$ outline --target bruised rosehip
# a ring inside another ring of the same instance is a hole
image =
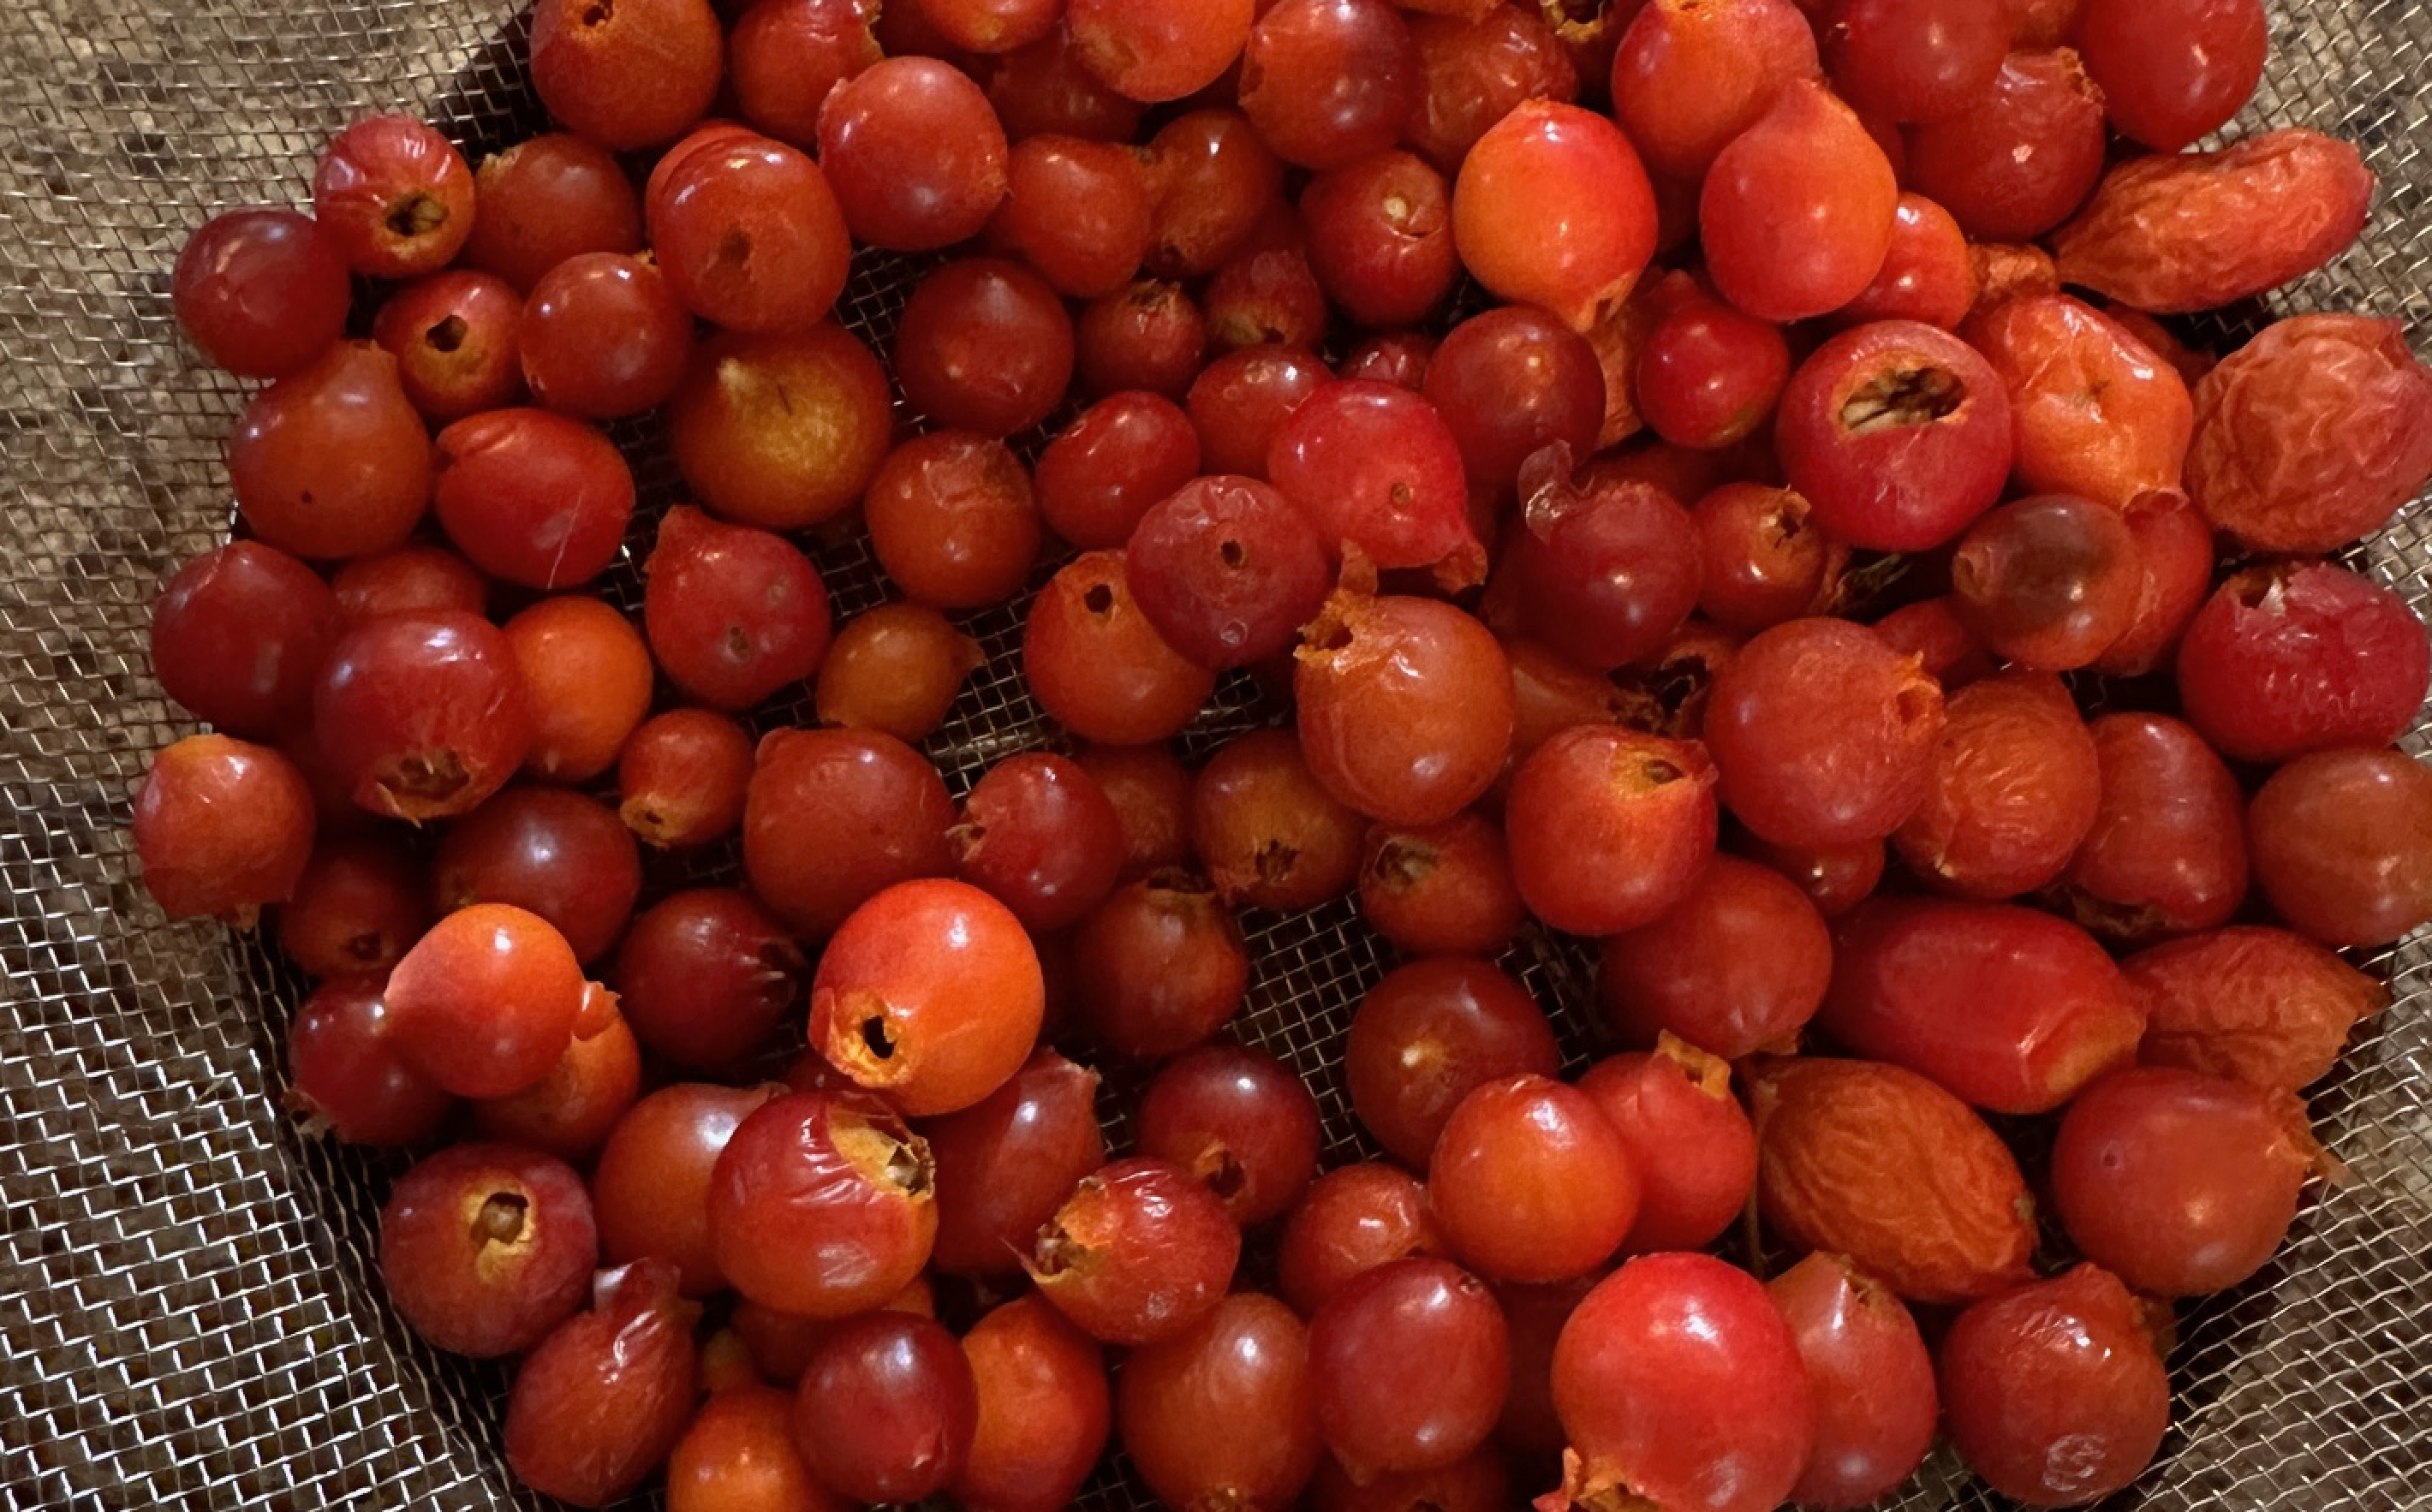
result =
[[[908,440],[888,455],[872,479],[862,502],[871,550],[887,575],[911,599],[947,610],[971,610],[1010,599],[1028,578],[1043,530],[1028,470],[1000,440],[954,430],[938,430]]]
[[[1656,205],[1646,171],[1626,134],[1609,119],[1579,107],[1547,99],[1520,103],[1480,136],[1461,162],[1453,196],[1453,230],[1462,262],[1479,282],[1507,301],[1541,305],[1575,330],[1586,331],[1627,296],[1655,252]],[[1543,213],[1548,203],[1569,207],[1561,216]]]
[[[1579,1088],[1596,1102],[1630,1151],[1639,1184],[1638,1212],[1621,1244],[1630,1254],[1701,1248],[1716,1239],[1743,1214],[1755,1186],[1758,1158],[1752,1125],[1731,1093],[1729,1063],[1667,1034],[1653,1052],[1622,1053],[1598,1062],[1579,1080]]]
[[[1513,721],[1510,668],[1495,639],[1476,619],[1450,605],[1409,596],[1373,596],[1339,590],[1305,633],[1293,675],[1298,733],[1311,771],[1337,798],[1362,814],[1386,822],[1429,824],[1449,818],[1489,789],[1509,753]]]
[[[2052,1158],[2054,1204],[2070,1239],[2085,1255],[2145,1294],[2166,1297],[2199,1296],[2233,1287],[2260,1269],[2286,1238],[2296,1215],[2301,1187],[2315,1169],[2320,1151],[2307,1129],[2304,1107],[2292,1095],[2174,1067],[2141,1067],[2122,1070],[2093,1084],[2072,1102],[2061,1121]]]
[[[965,1274],[1009,1275],[1019,1270],[1022,1253],[1080,1180],[1106,1163],[1106,1142],[1094,1110],[1099,1075],[1042,1046],[1004,1084],[973,1106],[928,1123],[926,1134],[936,1167],[938,1218],[933,1262],[940,1270]]]
[[[2389,744],[2413,721],[2432,678],[2432,645],[2413,610],[2396,593],[2353,571],[2326,563],[2287,563],[2249,568],[2226,580],[2187,624],[2176,662],[2177,683],[2187,719],[2215,749],[2235,760],[2275,764],[2320,748]]]
[[[1234,1046],[1213,1045],[1188,1051],[1160,1069],[1141,1100],[1138,1115],[1138,1145],[1140,1154],[1172,1162],[1199,1177],[1223,1201],[1237,1222],[1246,1226],[1280,1216],[1298,1200],[1316,1172],[1321,1130],[1315,1100],[1296,1072],[1269,1055]]]
[[[1318,1419],[1326,1445],[1355,1476],[1444,1468],[1467,1456],[1492,1434],[1510,1387],[1510,1333],[1493,1293],[1480,1279],[1440,1258],[1414,1256],[1386,1263],[1349,1281],[1315,1311],[1309,1329],[1310,1371]]]
[[[753,747],[750,734],[731,717],[709,710],[679,708],[652,716],[632,731],[617,758],[617,784],[621,794],[620,817],[641,841],[657,848],[697,846],[733,833],[743,815],[747,787],[753,771]]]
[[[1609,726],[1585,726],[1557,733],[1517,767],[1506,797],[1505,825],[1514,882],[1531,912],[1550,927],[1577,934],[1610,935],[1649,924],[1670,911],[1689,894],[1714,855],[1717,826],[1714,767],[1701,746]]]
[[[739,712],[812,675],[829,644],[832,621],[827,595],[814,565],[797,547],[773,532],[722,523],[681,504],[662,517],[656,543],[645,566],[644,624],[654,654],[669,679],[687,696],[718,710]]]
[[[1886,321],[1862,326],[1833,337],[1799,366],[1781,400],[1776,440],[1788,483],[1808,499],[1816,524],[1835,538],[1870,550],[1925,550],[1953,538],[1996,501],[2009,474],[2013,458],[2012,412],[2001,377],[1975,350],[1946,331],[1912,321]]]
[[[1832,983],[1816,1022],[1853,1051],[1920,1071],[1973,1105],[2002,1114],[2041,1113],[2062,1105],[2096,1077],[2132,1061],[2144,1029],[2143,1006],[2102,946],[2083,930],[2045,913],[2004,904],[1883,897],[1862,906],[1836,928]],[[1965,1015],[1948,1011],[1954,1001],[1969,1005]]]
[[[2285,930],[2250,924],[2193,934],[2147,949],[2124,960],[2121,969],[2146,1003],[2149,1020],[2138,1056],[2145,1065],[2172,1066],[2283,1091],[2299,1091],[2329,1073],[2354,1027],[2390,1004],[2390,989],[2323,948]]]
[[[553,1157],[504,1145],[465,1143],[426,1159],[399,1177],[381,1213],[380,1265],[389,1300],[411,1328],[436,1348],[481,1359],[514,1353],[535,1345],[578,1307],[599,1254],[592,1207],[580,1175]]]
[[[1444,1125],[1428,1162],[1428,1199],[1457,1254],[1473,1268],[1495,1280],[1545,1284],[1584,1274],[1610,1258],[1637,1218],[1641,1185],[1634,1155],[1591,1094],[1543,1076],[1522,1074],[1483,1083],[1461,1100]]]
[[[1686,1252],[1634,1258],[1587,1294],[1562,1330],[1552,1362],[1553,1401],[1570,1444],[1558,1505],[1591,1506],[1609,1497],[1646,1498],[1650,1504],[1706,1512],[1764,1512],[1783,1503],[1806,1464],[1813,1435],[1813,1397],[1791,1331],[1754,1278],[1709,1256]]]
[[[948,1489],[957,1504],[973,1512],[1056,1512],[1069,1504],[1106,1449],[1111,1413],[1111,1396],[1102,1349],[1035,1295],[1000,1304],[966,1332],[961,1344],[977,1389],[977,1416],[969,1453]],[[1126,1381],[1140,1369],[1136,1355],[1127,1365]]]
[[[2170,1386],[2139,1304],[2117,1278],[2092,1265],[2080,1265],[2057,1278],[2030,1284],[1978,1302],[1958,1317],[1940,1345],[1937,1377],[1946,1432],[1964,1461],[1998,1493],[2038,1506],[2075,1506],[2098,1501],[2136,1481],[2156,1453],[2168,1425]]]
[[[2249,876],[2248,849],[2240,815],[2244,794],[2222,762],[2189,726],[2165,715],[2120,712],[2100,716],[2089,726],[2095,744],[2101,787],[2095,820],[2062,881],[2062,899],[2083,925],[2107,937],[2133,943],[2224,924],[2244,899]]]
[[[1998,656],[2019,665],[2046,671],[2072,670],[2094,662],[2133,626],[2143,586],[2135,536],[2119,509],[2063,494],[2016,499],[1983,515],[1962,537],[1951,561],[1952,603],[1963,623]]]
[[[1410,13],[1409,20],[1422,70],[1422,100],[1404,127],[1404,140],[1446,174],[1452,174],[1483,133],[1521,102],[1534,98],[1572,103],[1580,93],[1578,71],[1548,19],[1518,7],[1467,5],[1452,11]]]
[[[451,542],[482,571],[504,581],[545,590],[586,583],[607,567],[620,550],[634,503],[634,480],[621,455],[603,434],[579,422],[540,410],[515,409],[475,415],[448,427],[436,439],[433,510]]]
[[[1135,1350],[1124,1363],[1116,1405],[1123,1442],[1134,1469],[1161,1502],[1172,1507],[1227,1507],[1239,1512],[1281,1512],[1292,1504],[1325,1455],[1316,1417],[1308,1329],[1289,1309],[1270,1297],[1246,1292],[1227,1297],[1178,1336]]]
[[[262,906],[283,902],[293,896],[312,856],[316,822],[312,791],[296,764],[275,749],[214,733],[185,737],[159,753],[135,797],[130,827],[145,886],[169,918],[212,916],[250,929]]]
[[[644,244],[640,195],[609,148],[564,131],[526,138],[483,160],[475,172],[477,218],[462,260],[468,265],[500,277],[519,290],[530,291],[550,269],[586,253],[631,254]]]
[[[1987,899],[2008,899],[2043,887],[2060,877],[2097,819],[2101,781],[2096,744],[2064,686],[2049,674],[2013,671],[1974,682],[1951,695],[1925,799],[1893,835],[1893,845],[1910,869],[1935,890]]]
[[[1677,905],[1658,918],[1604,942],[1597,991],[1607,1019],[1626,1042],[1647,1046],[1666,1033],[1726,1060],[1791,1044],[1822,1000],[1832,970],[1831,938],[1816,909],[1797,884],[1766,866],[1719,854],[1699,874]]]
[[[1048,1301],[1084,1331],[1106,1342],[1139,1346],[1176,1337],[1221,1303],[1240,1255],[1241,1235],[1220,1200],[1182,1168],[1152,1158],[1115,1162],[1084,1178],[1038,1234],[1034,1244],[1022,1265]]]
[[[1518,982],[1486,960],[1445,956],[1410,963],[1387,974],[1359,1001],[1344,1042],[1344,1075],[1355,1117],[1388,1152],[1416,1168],[1425,1168],[1446,1120],[1473,1089],[1512,1075],[1555,1076],[1561,1053],[1544,1011]]]
[[[1777,843],[1808,846],[1846,845],[1891,834],[1923,800],[1945,716],[1941,689],[1911,658],[1900,655],[1871,630],[1842,621],[1811,617],[1780,625],[1752,638],[1715,678],[1703,730],[1718,771],[1721,802],[1758,835]]]
[[[522,1363],[509,1394],[503,1431],[506,1463],[523,1487],[578,1506],[601,1507],[622,1500],[660,1469],[683,1434],[700,1386],[693,1336],[701,1306],[678,1297],[673,1265],[652,1257],[601,1272],[593,1285],[593,1306],[560,1324]],[[599,1432],[604,1423],[615,1423],[613,1435]]]
[[[1310,908],[1348,890],[1356,875],[1364,823],[1314,780],[1292,733],[1277,731],[1253,731],[1231,741],[1212,757],[1193,784],[1192,846],[1219,893],[1229,904],[1275,910]]]
[[[1759,1143],[1759,1206],[1772,1230],[1796,1247],[1843,1254],[1909,1301],[1928,1305],[1966,1302],[2028,1281],[2035,1234],[2031,1203],[2016,1159],[1993,1130],[1958,1099],[1914,1071],[1871,1062],[1803,1056],[1758,1063],[1749,1073],[1749,1103]]]
[[[1810,1383],[1816,1412],[1816,1436],[1806,1469],[1791,1493],[1794,1503],[1829,1511],[1864,1507],[1891,1491],[1914,1472],[1932,1446],[1939,1410],[1933,1362],[1914,1318],[1895,1295],[1841,1256],[1814,1253],[1767,1284],[1768,1295],[1788,1324]]]
[[[808,1319],[840,1318],[880,1306],[920,1273],[928,1258],[936,1226],[933,1160],[925,1144],[897,1115],[862,1093],[793,1092],[768,1100],[742,1120],[718,1158],[708,1195],[708,1233],[716,1263],[727,1281],[752,1302]]]

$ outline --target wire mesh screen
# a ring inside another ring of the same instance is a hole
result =
[[[502,1372],[439,1358],[407,1335],[380,1302],[375,1266],[377,1201],[397,1163],[306,1138],[279,1111],[282,1026],[296,985],[261,950],[210,926],[166,924],[130,875],[127,798],[149,754],[186,730],[147,670],[147,602],[174,564],[223,536],[230,512],[220,445],[243,394],[179,347],[168,306],[168,271],[184,232],[214,207],[300,201],[313,154],[337,126],[380,109],[421,110],[477,153],[539,125],[518,62],[521,24],[506,0],[11,0],[0,8],[0,770],[5,1012],[0,1012],[0,1507],[536,1506],[510,1487],[496,1452]],[[2397,999],[2314,1100],[2319,1131],[2353,1179],[2314,1198],[2283,1256],[2235,1294],[2182,1310],[2173,1427],[2159,1465],[2118,1504],[2163,1510],[2432,1506],[2432,1453],[2419,1428],[2432,1386],[2432,1000],[2420,944],[2394,962]],[[2365,246],[2284,299],[2288,309],[2364,306],[2432,336],[2432,8],[2412,0],[2333,0],[2273,8],[2274,61],[2249,121],[2313,124],[2359,141],[2383,178],[2382,207]],[[1259,961],[1241,1035],[1291,1059],[1319,1089],[1336,1158],[1359,1148],[1338,1068],[1348,1005],[1393,963],[1346,904],[1250,924]],[[958,788],[995,756],[1052,738],[1011,666],[1017,612],[972,623],[992,656],[930,748]],[[1519,948],[1516,964],[1580,1053],[1584,978],[1576,958],[1541,940]],[[2432,523],[2419,511],[2369,553],[2373,566],[2425,608]],[[845,318],[877,342],[890,328],[906,270],[879,259],[858,267]],[[843,613],[884,596],[867,550],[846,538],[815,546]],[[645,490],[637,544],[680,485],[647,426],[620,431]],[[1917,1510],[1990,1505],[1943,1457],[1899,1505]],[[1202,745],[1263,714],[1254,686],[1238,679],[1192,737]],[[1084,1503],[1123,1509],[1147,1503],[1111,1468]],[[630,564],[611,590],[634,596]]]

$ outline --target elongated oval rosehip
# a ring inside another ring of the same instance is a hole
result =
[[[717,1161],[708,1196],[708,1233],[718,1268],[730,1284],[753,1302],[807,1319],[839,1318],[879,1307],[920,1273],[928,1259],[937,1223],[933,1163],[925,1143],[894,1113],[863,1093],[812,1092],[781,1095],[757,1108],[735,1129]]]
[[[1704,180],[1698,202],[1698,221],[1709,273],[1722,295],[1745,312],[1765,320],[1783,322],[1827,313],[1859,296],[1874,279],[1890,248],[1900,189],[1889,161],[1854,114],[1817,83],[1801,77],[1784,85],[1766,112],[1720,150]]]
[[[1816,351],[1795,372],[1781,402],[1775,440],[1788,483],[1809,500],[1815,523],[1832,537],[1870,550],[1926,550],[1955,536],[1995,503],[2011,470],[2014,447],[2011,406],[2000,375],[1972,348],[1949,332],[1911,321],[1884,321],[1843,331]]]
[[[1520,103],[1483,133],[1461,161],[1453,196],[1453,231],[1462,262],[1482,284],[1506,301],[1542,305],[1577,331],[1586,331],[1627,296],[1654,254],[1657,210],[1646,172],[1628,138],[1612,121],[1581,108],[1547,99]],[[1561,216],[1544,213],[1549,203],[1568,207]]]
[[[1828,1512],[1864,1507],[1908,1479],[1931,1449],[1939,1410],[1933,1359],[1910,1312],[1889,1290],[1839,1256],[1814,1253],[1767,1284],[1767,1293],[1790,1328],[1812,1387],[1816,1434],[1806,1469],[1792,1492],[1792,1501]]]
[[[1761,1062],[1751,1069],[1749,1101],[1760,1148],[1759,1201],[1767,1222],[1793,1245],[1846,1255],[1911,1302],[1934,1305],[1981,1298],[2029,1280],[2035,1229],[2027,1190],[2015,1157],[1995,1133],[1960,1100],[1914,1071],[1871,1062],[1806,1056]]]
[[[2026,1285],[1975,1303],[1953,1323],[1940,1346],[1937,1374],[1946,1431],[1965,1462],[1999,1493],[2038,1506],[2076,1506],[2096,1502],[2132,1483],[2153,1460],[2168,1426],[2170,1385],[2139,1304],[2117,1278],[2092,1265],[2081,1265],[2056,1278]]]
[[[1836,929],[1833,980],[1816,1021],[1850,1050],[1919,1071],[1976,1106],[2001,1113],[2038,1113],[2059,1107],[2097,1076],[2131,1062],[2144,1029],[2144,1010],[2108,955],[2086,931],[2045,913],[2006,904],[1884,898],[1864,904]]]
[[[2249,568],[2225,580],[2187,624],[2176,660],[2177,683],[2187,718],[2224,757],[2276,764],[2310,751],[2344,745],[2374,746],[2391,742],[2411,723],[2432,680],[2432,644],[2417,615],[2397,594],[2351,570],[2325,563],[2285,563]]]
[[[1652,1052],[1628,1052],[1599,1061],[1579,1079],[1579,1089],[1594,1100],[1630,1151],[1640,1185],[1640,1207],[1621,1247],[1628,1254],[1695,1249],[1711,1243],[1741,1216],[1754,1188],[1758,1160],[1752,1124],[1731,1093],[1729,1064],[1666,1033]]]
[[[1084,1331],[1106,1342],[1138,1346],[1174,1338],[1206,1317],[1222,1302],[1239,1258],[1241,1235],[1220,1200],[1182,1168],[1153,1158],[1113,1162],[1083,1179],[1039,1232],[1022,1264],[1044,1297]]]
[[[2138,1054],[2145,1065],[2172,1066],[2284,1091],[2299,1091],[2328,1074],[2354,1026],[2389,1005],[2390,990],[2322,947],[2279,928],[2248,925],[2193,934],[2147,949],[2122,962],[2122,971],[2148,1006],[2148,1028]]]
[[[1569,1442],[1562,1489],[1550,1499],[1557,1506],[1588,1507],[1619,1496],[1688,1512],[1766,1512],[1785,1500],[1805,1465],[1813,1437],[1813,1395],[1793,1335],[1758,1281],[1709,1255],[1680,1253],[1633,1258],[1586,1295],[1562,1330],[1552,1359],[1553,1400]]]

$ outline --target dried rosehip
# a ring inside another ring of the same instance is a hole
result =
[[[2187,490],[2208,522],[2255,550],[2322,553],[2380,529],[2432,476],[2432,373],[2414,356],[2398,323],[2350,315],[2306,315],[2275,323],[2223,361],[2195,387],[2196,423],[2186,468]]]
[[[2212,152],[2135,157],[2109,170],[2081,215],[2059,231],[2052,244],[2062,280],[2141,311],[2164,315],[2213,309],[2261,294],[2322,266],[2353,244],[2364,226],[2375,181],[2356,145],[2311,129],[2288,128],[2254,136]]]
[[[1804,1057],[1758,1063],[1750,1073],[1750,1107],[1760,1147],[1759,1201],[1767,1222],[1793,1245],[1844,1254],[1909,1301],[1950,1304],[1989,1295],[2028,1279],[2035,1234],[2030,1201],[2017,1162],[2000,1137],[1959,1100],[1916,1072],[1870,1062]]]
[[[1976,681],[1951,695],[1925,799],[1892,837],[1902,862],[1932,887],[1968,897],[1998,900],[2035,890],[2058,879],[2095,821],[2100,795],[2096,746],[2066,688],[2053,676],[2020,670]]]
[[[927,1146],[900,1117],[867,1094],[810,1091],[775,1097],[743,1118],[717,1160],[708,1195],[708,1232],[718,1268],[736,1290],[754,1302],[804,1318],[841,1318],[884,1304],[922,1270],[937,1225],[933,1165]]]
[[[2124,960],[2121,970],[2143,1000],[2150,1016],[2138,1058],[2147,1065],[2178,1067],[2272,1089],[2298,1091],[2328,1074],[2354,1026],[2382,1010],[2390,1000],[2390,989],[2317,944],[2284,930],[2262,926],[2234,926],[2157,945]]]
[[[2068,295],[2053,293],[2016,296],[1972,317],[1963,335],[1989,362],[2008,390],[2014,427],[2013,474],[2018,487],[2027,492],[2074,495],[2123,509],[2143,493],[2178,488],[2193,425],[2193,406],[2181,375],[2116,320]]]

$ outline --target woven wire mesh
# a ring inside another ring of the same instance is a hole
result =
[[[503,1373],[438,1357],[406,1334],[378,1296],[377,1199],[400,1162],[305,1137],[280,1111],[282,1031],[297,984],[266,952],[210,926],[167,924],[135,882],[123,824],[147,755],[188,730],[147,669],[146,606],[166,573],[225,534],[230,509],[220,445],[244,394],[179,346],[168,306],[168,270],[184,232],[216,207],[299,201],[316,148],[346,120],[385,109],[422,111],[477,154],[540,125],[520,68],[521,22],[505,0],[14,0],[0,8],[0,652],[9,673],[0,696],[0,882],[8,899],[0,1021],[0,1507],[538,1506],[510,1486],[496,1451]],[[2420,941],[2388,960],[2398,998],[2314,1098],[2318,1130],[2352,1180],[2314,1198],[2284,1254],[2236,1293],[2181,1310],[2173,1426],[2159,1464],[2118,1504],[2162,1510],[2432,1506],[2432,1452],[2416,1427],[2432,1391],[2432,986]],[[2273,5],[2274,57],[2250,124],[2310,123],[2359,141],[2383,180],[2382,207],[2365,244],[2331,270],[2202,334],[2225,344],[2271,312],[2352,306],[2401,316],[2432,338],[2432,9],[2411,0]],[[1240,1035],[1291,1060],[1319,1092],[1334,1160],[1363,1151],[1342,1087],[1340,1032],[1350,1003],[1393,963],[1347,904],[1249,923],[1258,964]],[[958,791],[990,759],[1055,738],[1013,671],[1016,610],[971,623],[991,657],[930,748]],[[1587,1050],[1579,955],[1536,936],[1510,960],[1554,1014],[1576,1058]],[[2416,510],[2365,555],[2421,609],[2432,603],[2432,518]],[[864,260],[842,314],[876,343],[888,334],[907,274],[901,262]],[[841,613],[886,596],[865,545],[845,535],[813,545]],[[659,436],[639,425],[619,431],[644,488],[635,546],[680,486]],[[1918,1512],[1995,1505],[1942,1455],[1896,1504]],[[1266,714],[1247,679],[1232,680],[1186,743],[1198,751]],[[1116,1464],[1082,1498],[1093,1509],[1146,1505]],[[634,597],[630,562],[610,591]]]

